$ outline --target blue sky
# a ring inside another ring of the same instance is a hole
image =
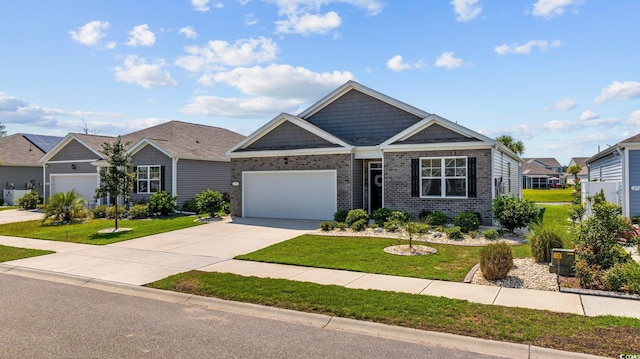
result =
[[[82,131],[84,124],[93,132],[103,135],[124,134],[173,119],[217,126],[248,134],[282,112],[296,114],[351,78],[399,100],[494,138],[505,133],[525,142],[525,157],[555,157],[565,165],[574,156],[589,156],[640,131],[640,45],[637,28],[638,1],[552,0],[400,0],[276,0],[76,1],[22,0],[3,2],[0,20],[0,120],[9,134],[21,132],[56,135]]]

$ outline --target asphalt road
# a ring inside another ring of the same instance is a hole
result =
[[[396,341],[217,311],[184,304],[176,304],[106,292],[98,290],[4,274],[0,274],[0,358],[7,358],[393,358],[495,358],[490,356]]]

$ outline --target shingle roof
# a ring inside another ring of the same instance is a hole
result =
[[[523,159],[526,163],[530,163],[534,161],[536,161],[542,163],[547,167],[562,167],[560,163],[554,158],[523,158]]]
[[[525,162],[523,165],[523,175],[531,176],[535,175],[544,176],[555,176],[560,175],[556,172],[548,169],[532,163],[530,162]]]
[[[18,166],[41,167],[39,160],[45,153],[31,142],[21,133],[0,137],[0,165],[7,166]]]
[[[623,143],[629,143],[640,142],[640,133],[636,135],[626,139],[620,142]]]

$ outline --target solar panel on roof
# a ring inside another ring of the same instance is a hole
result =
[[[55,136],[38,135],[32,134],[24,134],[23,136],[41,150],[46,153],[50,151],[54,147],[63,139],[63,137]]]

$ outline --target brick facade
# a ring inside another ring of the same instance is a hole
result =
[[[430,151],[410,152],[385,152],[384,157],[384,204],[385,208],[406,210],[416,217],[422,209],[445,212],[452,220],[458,212],[467,211],[479,212],[482,217],[482,225],[492,225],[491,206],[492,197],[491,188],[492,175],[491,165],[492,161],[491,150],[481,150]],[[467,156],[476,158],[477,184],[477,197],[460,199],[452,198],[444,198],[440,199],[411,197],[411,159],[423,157],[443,157],[445,156]]]
[[[247,171],[310,170],[322,170],[331,169],[337,171],[337,210],[345,210],[351,208],[351,182],[352,184],[351,154],[336,154],[332,155],[313,155],[291,156],[265,157],[243,158],[233,158],[231,162],[231,183],[237,182],[239,186],[232,186],[231,193],[231,216],[242,216],[242,172]]]

